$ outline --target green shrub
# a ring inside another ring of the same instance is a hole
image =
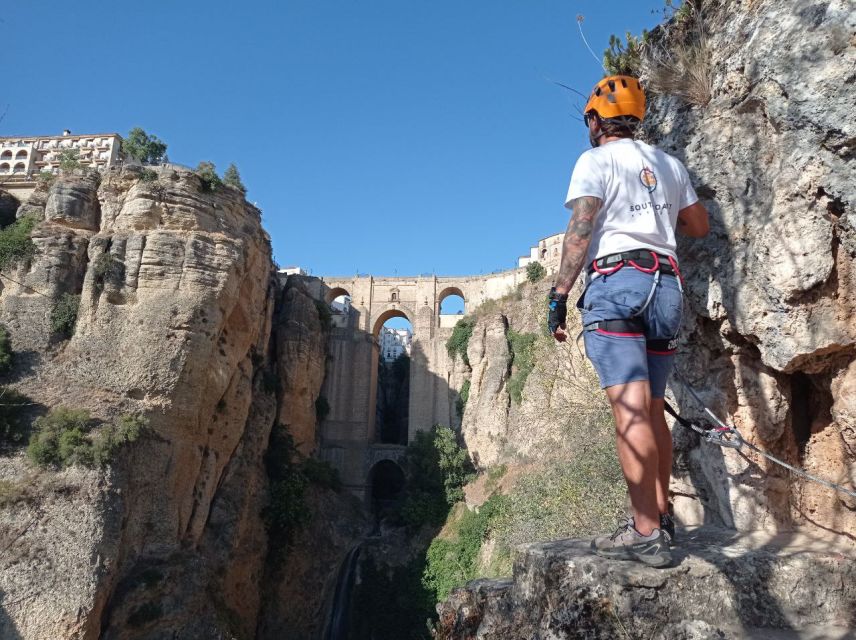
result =
[[[520,333],[510,329],[506,332],[511,354],[511,360],[512,374],[508,381],[509,394],[516,403],[520,404],[526,381],[534,366],[533,348],[537,339],[536,334],[526,333]]]
[[[332,312],[328,304],[321,301],[316,300],[315,303],[322,329],[325,331],[330,331],[332,327]]]
[[[451,505],[463,498],[463,486],[474,477],[474,471],[466,450],[460,446],[455,431],[447,427],[436,426],[429,432],[418,432],[405,453],[404,467],[407,478],[407,492],[401,511],[402,517],[406,523],[415,526],[441,524]]]
[[[99,291],[103,290],[105,280],[112,275],[118,266],[118,262],[114,257],[112,253],[108,250],[98,256],[93,265],[94,287]]]
[[[17,444],[23,441],[27,431],[23,408],[31,404],[30,399],[8,387],[0,387],[0,445]]]
[[[151,169],[145,169],[141,172],[140,179],[143,182],[150,183],[158,181],[158,173]]]
[[[635,37],[630,32],[626,32],[626,43],[622,41],[621,36],[610,35],[609,48],[604,51],[603,63],[609,75],[627,75],[639,78],[642,70],[642,45],[648,41],[648,32],[644,30],[641,37]]]
[[[20,218],[0,231],[0,271],[5,271],[21,262],[28,260],[35,255],[36,248],[31,238],[31,233],[38,222],[33,216],[25,216]]]
[[[9,333],[5,326],[0,325],[0,375],[7,373],[11,369],[13,361],[13,355],[11,347]]]
[[[539,262],[531,262],[526,267],[526,275],[528,281],[534,283],[542,279],[546,274],[546,268]]]
[[[121,150],[124,155],[144,164],[158,164],[165,160],[167,145],[157,138],[156,136],[147,134],[142,128],[137,127],[130,130],[128,134],[121,142]]]
[[[450,357],[454,358],[458,355],[460,355],[464,363],[469,365],[467,354],[468,343],[472,335],[475,323],[475,319],[471,318],[463,318],[457,322],[446,344],[447,351]]]
[[[203,192],[212,192],[216,191],[224,185],[216,171],[215,165],[212,162],[202,161],[198,165],[194,172],[201,179],[201,188]]]
[[[228,186],[236,188],[242,193],[246,193],[246,188],[242,181],[236,165],[232,162],[225,172],[223,178],[223,183]]]
[[[331,408],[329,403],[325,396],[321,395],[315,400],[315,405],[316,417],[318,422],[322,422],[329,415]]]
[[[508,509],[508,499],[501,495],[493,495],[477,510],[471,511],[463,506],[463,514],[451,527],[447,525],[447,534],[453,537],[435,538],[429,547],[426,557],[426,564],[423,576],[423,585],[433,593],[436,602],[448,597],[452,590],[479,576],[478,560],[482,545],[495,526],[505,515]]]
[[[605,524],[611,523],[624,511],[626,488],[615,451],[613,438],[609,437],[610,424],[604,424],[604,433],[593,433],[590,442],[569,459],[552,461],[536,472],[523,475],[517,481],[508,496],[508,509],[495,527],[499,538],[508,546],[524,543],[568,537],[587,536],[603,530]],[[604,416],[604,422],[608,422],[608,416]]]
[[[104,425],[95,435],[91,433],[93,425],[88,411],[58,407],[35,421],[34,428],[27,451],[28,456],[36,464],[42,467],[62,468],[74,465],[80,465],[89,467],[104,466],[110,463],[118,449],[124,445],[136,441],[146,430],[148,423],[142,416],[122,415],[115,424]]]
[[[55,180],[57,176],[52,171],[46,170],[41,170],[37,176],[37,180],[41,183],[49,185],[51,183]]]
[[[327,462],[310,457],[308,457],[301,464],[300,470],[310,483],[338,492],[342,489],[342,485],[338,470]]]
[[[75,410],[64,407],[58,407],[45,416],[37,418],[34,424],[35,431],[31,437],[27,452],[31,460],[38,465],[44,467],[51,466],[61,468],[79,462],[87,464],[92,462],[91,450],[87,453],[81,450],[87,440],[84,436],[91,428],[91,417],[87,410]]]
[[[51,328],[54,333],[68,339],[73,335],[77,317],[80,301],[80,295],[76,295],[64,293],[55,304],[51,313]]]
[[[456,412],[459,417],[463,418],[466,405],[469,396],[471,383],[469,379],[468,379],[463,382],[456,401]]]
[[[112,461],[116,454],[122,447],[139,439],[149,429],[149,422],[144,416],[125,414],[120,417],[115,424],[103,428],[91,441],[93,464],[97,466],[106,466]]]
[[[72,171],[83,167],[79,161],[79,150],[75,148],[66,148],[59,152],[59,166],[61,171]]]
[[[295,448],[292,436],[281,425],[275,425],[272,430],[265,462],[270,485],[268,502],[263,510],[262,515],[271,543],[271,548],[276,549],[273,560],[278,561],[284,558],[297,530],[308,522],[310,514],[305,498],[305,492],[309,481],[296,461],[298,454]]]

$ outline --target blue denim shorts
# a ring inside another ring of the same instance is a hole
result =
[[[650,302],[640,316],[644,329],[643,333],[627,332],[611,332],[598,329],[583,332],[586,354],[593,364],[599,376],[602,388],[642,380],[649,380],[652,398],[663,398],[674,360],[674,349],[649,348],[647,340],[670,340],[677,337],[680,328],[683,304],[681,290],[676,276],[661,274]],[[581,311],[584,326],[599,321],[631,318],[644,306],[654,284],[654,275],[642,272],[629,265],[616,272],[592,280],[577,304]]]

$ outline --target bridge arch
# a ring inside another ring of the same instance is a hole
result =
[[[325,295],[325,302],[330,305],[335,299],[341,296],[345,296],[352,297],[349,291],[341,287],[335,287],[328,290]]]
[[[372,502],[389,502],[394,501],[401,497],[406,483],[406,477],[402,468],[397,462],[388,458],[384,458],[373,465],[369,471],[367,482]]]
[[[406,311],[400,308],[389,308],[380,313],[377,317],[373,325],[372,334],[376,339],[379,336],[381,328],[389,320],[396,317],[405,319],[414,327],[415,325],[413,319],[408,315]]]

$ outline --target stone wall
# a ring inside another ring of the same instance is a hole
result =
[[[849,408],[856,350],[853,270],[856,241],[851,218],[855,191],[856,92],[842,89],[856,81],[856,9],[846,0],[827,2],[744,3],[729,1],[706,3],[705,21],[712,68],[712,98],[706,105],[692,106],[661,96],[650,101],[646,136],[685,161],[698,192],[711,214],[711,233],[707,238],[680,242],[689,304],[678,368],[715,412],[733,421],[747,439],[798,466],[850,487],[856,479],[856,426]],[[752,454],[701,448],[693,437],[681,437],[674,489],[679,515],[689,521],[715,521],[743,529],[809,524],[847,535],[856,534],[856,501],[796,478]],[[682,410],[697,416],[700,409],[677,387]],[[678,37],[669,46],[682,46]]]

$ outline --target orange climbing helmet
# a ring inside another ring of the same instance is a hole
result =
[[[621,75],[612,75],[604,78],[597,83],[583,111],[586,115],[593,111],[602,119],[610,119],[631,116],[641,121],[644,117],[645,111],[645,94],[640,82],[637,78]]]

